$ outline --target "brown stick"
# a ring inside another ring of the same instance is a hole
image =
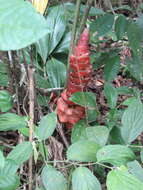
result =
[[[33,140],[33,134],[34,118],[34,67],[30,65],[29,65],[28,69],[29,81],[29,114],[30,118],[29,123],[29,142],[31,142],[32,144]],[[33,158],[31,155],[31,158],[29,160],[29,190],[32,190],[33,182],[32,184],[33,179],[33,175],[32,171],[33,165]]]

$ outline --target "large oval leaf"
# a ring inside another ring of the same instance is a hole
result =
[[[37,129],[36,133],[40,139],[41,140],[45,140],[50,136],[52,135],[56,127],[57,121],[57,117],[55,113],[56,112],[52,112],[52,113],[45,115],[41,120],[38,128]]]
[[[73,190],[101,190],[101,186],[98,180],[88,168],[84,167],[78,167],[80,168],[76,168],[72,175],[72,184]]]
[[[19,167],[18,163],[17,165],[16,162],[14,160],[6,159],[5,162],[4,168],[0,169],[0,175],[11,175],[12,173],[12,175],[16,173],[16,172]]]
[[[42,174],[41,175],[43,184],[46,190],[67,190],[67,182],[62,173],[61,173],[51,166],[49,165],[48,165],[44,167],[42,171]]]
[[[134,101],[126,110],[123,115],[122,120],[122,125],[123,125],[121,129],[121,133],[124,140],[127,144],[130,143],[136,139],[139,134],[143,131],[143,106],[141,102],[137,100],[138,101]]]
[[[33,149],[31,143],[29,142],[24,142],[20,144],[19,144],[8,154],[7,159],[9,159],[14,160],[16,164],[20,165],[24,162],[29,159],[29,158],[32,154]]]
[[[104,146],[106,143],[108,139],[109,133],[109,131],[107,127],[103,126],[96,126],[92,127],[87,127],[85,130],[86,136],[88,140],[90,140],[94,141],[98,144],[102,146]]]
[[[35,42],[45,35],[49,32],[48,26],[43,16],[37,13],[30,2],[22,0],[9,0],[11,1],[0,0],[0,4],[3,6],[0,6],[0,50],[6,50],[4,51],[11,50],[15,50],[23,48]]]
[[[103,162],[112,164],[118,166],[123,165],[130,161],[135,160],[135,156],[131,149],[128,148],[128,147],[121,145],[107,145],[100,149],[97,153],[97,161],[99,162]]]
[[[101,16],[91,23],[90,28],[92,31],[97,32],[97,35],[100,36],[107,34],[110,30],[111,32],[114,22],[114,15],[110,14],[106,13],[108,14],[103,14],[105,15]]]
[[[107,176],[107,189],[110,190],[142,190],[143,186],[143,183],[139,181],[136,177],[132,175],[125,169],[119,168],[120,169],[110,171]]]
[[[20,128],[23,128],[27,126],[27,123],[25,117],[21,117],[21,116],[11,113],[7,113],[5,114],[1,114],[0,117],[0,131],[16,130]]]
[[[70,160],[81,161],[85,162],[96,161],[96,154],[98,150],[101,147],[98,144],[92,141],[84,140],[80,140],[82,141],[79,141],[71,145],[68,149],[67,154],[67,158]]]
[[[0,175],[0,190],[14,190],[18,187],[20,183],[19,178],[17,175],[10,174],[8,175]]]

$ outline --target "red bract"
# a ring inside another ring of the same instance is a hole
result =
[[[77,92],[81,92],[85,91],[87,85],[90,79],[92,71],[92,66],[90,63],[90,55],[88,43],[89,43],[89,33],[88,29],[85,29],[81,35],[76,47],[74,48],[73,53],[70,57],[70,69],[67,87],[62,93],[60,98],[58,99],[57,104],[57,112],[59,119],[60,122],[65,123],[68,128],[72,128],[74,124],[78,122],[81,119],[85,117],[85,108],[76,104],[69,100],[69,99],[73,93]]]

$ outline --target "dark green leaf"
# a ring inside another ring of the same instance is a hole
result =
[[[106,63],[104,69],[104,78],[106,82],[109,82],[115,79],[119,71],[120,67],[120,60],[119,56],[116,56],[112,57],[110,59],[110,57],[106,59]]]
[[[40,74],[36,73],[35,75],[36,83],[37,87],[40,88],[46,88],[44,89],[49,88],[51,87],[49,81],[48,82],[47,78],[42,77]]]
[[[14,160],[16,164],[20,165],[24,162],[29,159],[32,154],[33,149],[31,143],[29,142],[24,142],[20,144],[19,144],[8,154],[7,159],[9,159]]]
[[[142,190],[143,184],[143,183],[142,183],[134,176],[130,174],[127,170],[128,169],[126,169],[122,167],[123,168],[121,168],[114,170],[110,171],[107,176],[107,189],[110,190]]]
[[[104,88],[104,92],[105,96],[107,99],[108,105],[111,107],[109,108],[113,108],[112,109],[116,107],[117,100],[118,96],[116,88],[111,85],[112,84],[105,83]]]
[[[38,52],[42,58],[45,63],[47,58],[51,53],[52,53],[57,46],[61,40],[65,32],[66,23],[64,13],[64,8],[61,4],[60,6],[56,6],[51,8],[49,11],[46,21],[47,21],[47,26],[53,30],[43,38],[42,38],[37,42],[36,47]]]
[[[73,173],[72,176],[72,186],[73,190],[101,190],[101,186],[99,181],[98,180],[88,168],[84,167],[78,167],[80,168],[76,168]]]
[[[141,149],[140,155],[142,163],[143,163],[143,149]]]
[[[7,68],[5,63],[3,63],[0,59],[0,86],[8,86],[9,78],[7,72]]]
[[[97,152],[97,161],[100,162],[109,163],[113,165],[118,166],[124,165],[128,162],[134,160],[135,160],[135,156],[131,149],[130,149],[127,147],[123,145],[106,145]]]
[[[99,36],[102,36],[109,32],[110,30],[111,32],[114,22],[114,15],[110,14],[106,13],[108,14],[103,14],[105,15],[101,16],[91,23],[90,26],[91,31],[97,32],[98,37]]]
[[[135,54],[140,52],[140,48],[142,36],[142,31],[140,27],[139,29],[139,27],[136,23],[132,22],[128,22],[128,27],[127,32],[129,43],[131,47]]]
[[[0,109],[2,112],[6,112],[10,110],[11,109],[13,105],[12,104],[12,98],[8,92],[9,91],[1,90],[0,93]]]
[[[49,165],[47,165],[43,168],[42,173],[41,175],[43,184],[46,190],[67,190],[67,182],[62,173],[61,173],[51,166]]]
[[[20,128],[23,128],[27,126],[26,118],[24,117],[22,117],[12,113],[8,113],[4,114],[1,114],[0,117],[0,131],[16,130]]]
[[[128,23],[125,16],[123,15],[119,15],[117,19],[116,18],[115,26],[115,30],[118,40],[123,38],[124,35],[127,30],[127,25]]]
[[[62,87],[64,84],[66,77],[66,66],[61,62],[57,60],[52,58],[52,59],[48,61],[46,65],[46,69],[48,76],[48,78],[50,82],[51,87],[54,88]]]
[[[133,56],[133,58],[132,59],[128,59],[127,62],[127,66],[129,70],[131,75],[137,80],[139,81],[143,81],[143,67],[142,58],[139,56]]]
[[[69,47],[71,38],[71,34],[69,31],[68,33],[66,32],[63,37],[56,49],[55,48],[54,53],[68,52],[69,51]]]
[[[55,113],[56,112],[51,112],[53,113],[48,114],[43,117],[42,118],[40,122],[39,126],[36,131],[36,133],[38,136],[40,140],[45,140],[52,135],[56,127],[57,121],[57,117]]]
[[[79,104],[79,105],[87,107],[91,109],[95,109],[96,107],[96,98],[94,93],[88,92],[77,92],[73,94],[70,99],[72,101],[75,103]]]
[[[0,4],[4,6],[0,6],[0,50],[6,50],[4,51],[11,50],[15,50],[23,48],[35,42],[49,32],[49,27],[46,22],[43,16],[37,13],[30,2],[22,0],[9,0],[11,1],[0,0]]]
[[[136,139],[139,134],[143,131],[143,106],[141,102],[137,100],[138,101],[135,101],[131,104],[130,105],[125,111],[122,118],[122,124],[123,126],[121,128],[121,133],[123,138],[126,143],[130,143]]]
[[[67,154],[67,158],[70,160],[80,161],[85,162],[96,161],[96,154],[98,150],[101,147],[98,144],[92,141],[86,140],[81,140],[71,145],[68,149]]]

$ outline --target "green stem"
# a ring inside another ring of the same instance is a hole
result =
[[[76,29],[78,21],[78,20],[80,9],[81,0],[77,0],[75,14],[73,26],[71,38],[70,48],[69,55],[72,53],[75,40],[76,33]]]
[[[72,30],[71,39],[69,53],[68,58],[67,73],[67,78],[66,87],[68,83],[68,82],[70,65],[70,55],[72,54],[75,40],[76,32],[76,25],[77,27],[78,20],[80,9],[81,0],[77,0],[75,13],[73,26]]]
[[[85,11],[83,16],[81,22],[79,30],[79,35],[82,33],[85,26],[88,15],[93,2],[95,1],[93,0],[87,0]]]

